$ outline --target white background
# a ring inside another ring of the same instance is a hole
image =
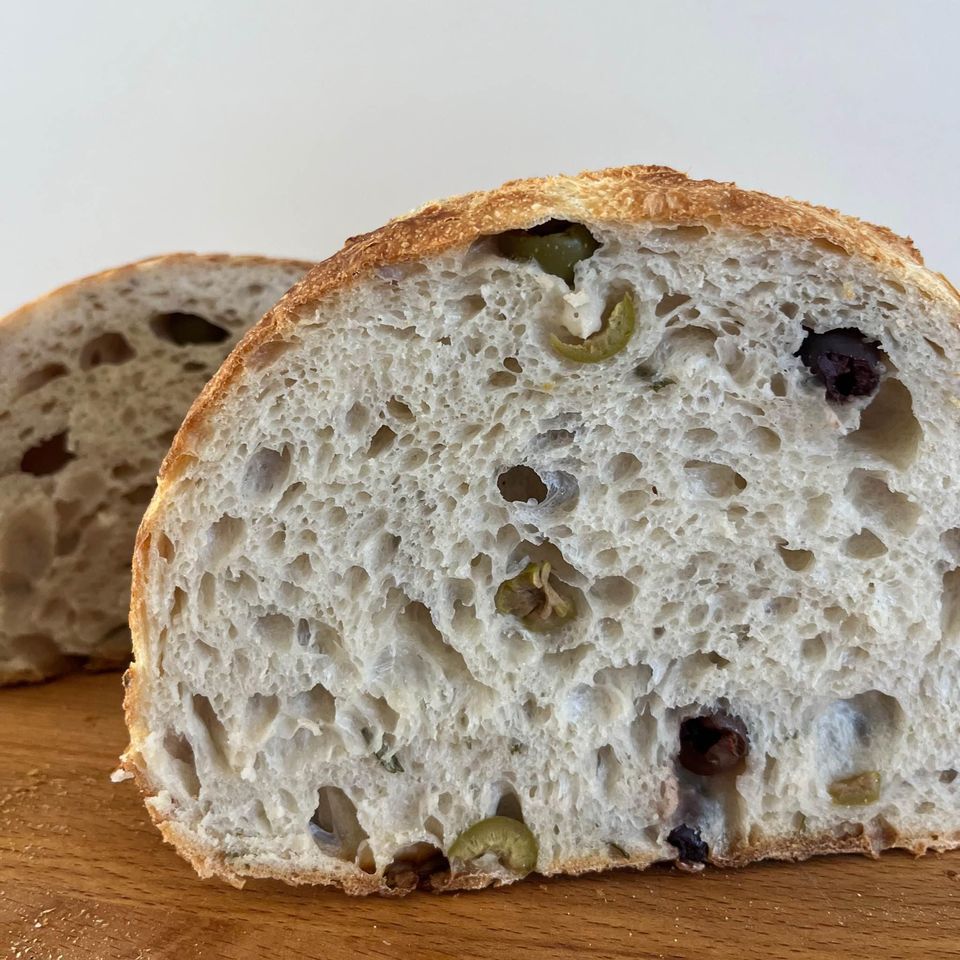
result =
[[[688,172],[836,206],[913,236],[932,267],[960,279],[960,0],[717,0],[612,0],[317,2],[290,0],[61,0],[0,0],[0,313],[78,275],[158,252],[184,249],[256,252],[323,258],[346,238],[435,197],[496,184],[509,178],[629,163],[666,163]]]

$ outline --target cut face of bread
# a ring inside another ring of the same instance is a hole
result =
[[[904,240],[837,214],[647,167],[522,183],[430,206],[357,241],[317,269],[268,316],[207,387],[175,441],[138,539],[131,618],[136,647],[126,703],[132,742],[126,758],[164,835],[204,874],[336,883],[353,892],[453,889],[514,880],[533,868],[547,875],[674,859],[688,866],[900,846],[919,851],[960,845],[957,716],[960,705],[959,299]]]
[[[192,400],[238,339],[308,269],[310,264],[250,257],[172,255],[113,270],[65,287],[0,320],[0,683],[44,679],[82,664],[124,663],[129,655],[129,559],[137,525],[153,492],[158,465]]]

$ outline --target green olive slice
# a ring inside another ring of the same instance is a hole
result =
[[[497,241],[499,252],[506,258],[517,261],[536,261],[543,270],[564,280],[569,286],[573,285],[575,267],[577,263],[590,257],[600,245],[584,225],[572,223],[555,232],[544,234],[525,231],[511,231],[498,236]]]
[[[494,853],[505,868],[524,876],[535,868],[538,855],[538,842],[525,823],[503,816],[493,816],[474,824],[458,836],[448,851],[448,857],[466,861],[473,860],[487,853]]]
[[[624,349],[632,337],[635,329],[635,310],[631,296],[627,294],[615,306],[601,329],[586,339],[573,342],[562,341],[556,334],[551,335],[550,342],[553,351],[564,358],[580,363],[597,363],[612,357]]]
[[[834,804],[845,806],[856,806],[865,805],[877,802],[880,796],[881,776],[877,770],[863,772],[841,779],[834,780],[827,788]]]
[[[572,599],[560,593],[550,582],[551,566],[549,562],[531,562],[516,576],[501,583],[495,595],[495,607],[498,613],[515,616],[525,628],[535,632],[545,632],[558,628],[576,615],[576,608]]]

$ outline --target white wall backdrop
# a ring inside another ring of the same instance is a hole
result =
[[[436,196],[493,185],[507,178],[635,162],[669,164],[691,173],[825,203],[912,235],[933,267],[960,279],[960,3],[955,0],[768,0],[534,0],[309,2],[305,0],[66,0],[0,1],[0,312],[74,277],[149,254],[181,249],[259,252],[323,258],[346,238]]]

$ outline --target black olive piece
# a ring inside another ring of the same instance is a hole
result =
[[[749,748],[746,727],[740,719],[722,712],[684,719],[680,727],[680,742],[679,763],[694,774],[708,776],[731,771],[740,772]]]
[[[701,839],[700,831],[685,824],[681,824],[670,832],[666,841],[678,850],[678,858],[681,862],[695,864],[705,863],[709,854],[709,849],[707,843]]]
[[[797,355],[808,368],[825,386],[827,399],[833,402],[844,403],[855,397],[871,395],[877,388],[880,378],[879,368],[881,360],[879,344],[867,340],[864,334],[855,328],[841,328],[820,334],[809,331]]]

